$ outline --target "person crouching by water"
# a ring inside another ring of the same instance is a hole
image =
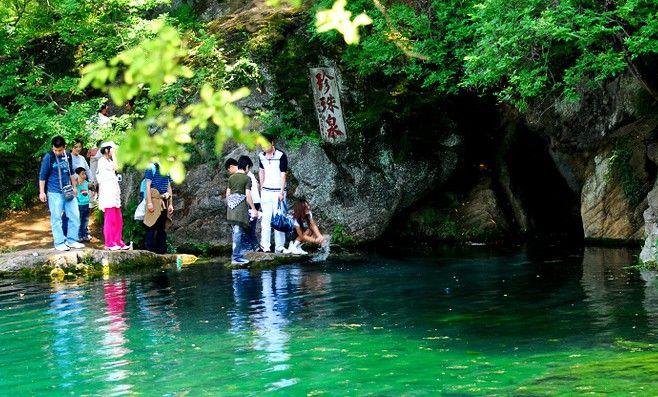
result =
[[[241,156],[238,161],[238,170],[229,177],[226,193],[227,203],[227,220],[231,227],[232,233],[232,264],[237,265],[244,265],[250,262],[244,256],[244,252],[247,248],[246,243],[246,237],[250,227],[250,218],[257,217],[257,211],[253,203],[251,193],[252,182],[246,173],[248,168],[249,158],[246,156]]]
[[[96,178],[98,185],[98,206],[100,210],[104,212],[104,235],[105,249],[112,250],[128,249],[131,248],[122,241],[122,233],[123,221],[121,211],[121,193],[117,174],[116,151],[117,145],[112,141],[102,143],[100,151],[101,155],[98,161]]]
[[[302,249],[301,246],[305,242],[322,246],[325,242],[325,238],[322,234],[313,218],[309,203],[303,198],[299,198],[293,207],[293,215],[296,238],[290,242],[287,251],[287,253],[298,255],[304,255],[308,253]]]
[[[156,163],[145,171],[147,211],[143,221],[146,228],[145,245],[147,250],[153,252],[164,255],[167,251],[167,237],[166,230],[172,223],[172,216],[174,211],[173,202],[173,196],[170,175],[164,176],[160,173],[160,165]]]

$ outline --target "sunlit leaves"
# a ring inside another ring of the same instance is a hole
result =
[[[363,12],[351,20],[352,12],[345,10],[346,0],[336,0],[332,8],[327,10],[318,11],[316,15],[316,28],[318,32],[324,32],[332,30],[336,30],[342,34],[344,39],[347,44],[357,44],[360,39],[358,28],[361,26],[370,25],[372,22],[371,18]]]
[[[137,121],[134,128],[130,129],[122,139],[118,159],[121,166],[128,164],[133,165],[139,169],[146,169],[151,162],[158,162],[161,166],[163,173],[170,173],[174,181],[178,183],[183,182],[185,175],[185,169],[184,162],[188,160],[190,156],[185,150],[184,144],[191,142],[189,126],[184,123],[181,117],[176,115],[176,108],[172,105],[159,108],[153,104],[148,110],[144,118]]]
[[[218,127],[215,143],[217,152],[221,151],[225,140],[230,139],[252,146],[257,143],[266,144],[261,137],[248,131],[249,120],[234,103],[249,96],[249,90],[244,87],[233,92],[226,90],[216,90],[209,84],[204,84],[199,91],[198,101],[185,107],[182,111],[173,105],[151,105],[143,119],[138,120],[121,140],[122,148],[119,160],[121,165],[130,164],[142,169],[147,167],[150,162],[160,162],[163,172],[171,174],[173,180],[178,183],[182,182],[185,176],[185,162],[190,158],[184,146],[193,143],[191,133],[196,130],[204,130],[213,125]],[[193,78],[192,70],[180,65],[179,60],[188,52],[183,46],[177,31],[167,25],[159,25],[157,31],[157,36],[119,54],[109,62],[99,62],[84,68],[80,86],[90,85],[107,90],[115,103],[120,104],[136,95],[139,91],[147,88],[150,96],[154,99],[163,87],[177,82],[179,78]],[[120,83],[110,84],[118,79],[120,67],[125,69]]]
[[[114,102],[120,104],[136,96],[141,90],[146,89],[152,95],[158,92],[164,84],[173,83],[180,77],[190,77],[194,74],[190,69],[180,64],[179,60],[187,54],[181,46],[181,38],[173,27],[164,25],[163,21],[157,21],[152,27],[157,34],[156,38],[143,41],[140,45],[122,52],[108,62],[99,61],[85,67],[82,71],[81,88],[91,85],[95,88],[102,89],[106,88],[110,82],[115,80],[120,69],[123,68],[123,84],[109,86],[108,91]]]

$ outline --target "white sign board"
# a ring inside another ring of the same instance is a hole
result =
[[[339,94],[338,84],[334,68],[310,68],[311,82],[313,90],[316,112],[317,114],[322,138],[327,142],[336,143],[345,141],[347,137],[342,111]]]

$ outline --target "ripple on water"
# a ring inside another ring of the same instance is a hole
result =
[[[0,280],[0,391],[17,395],[258,395],[270,391],[285,395],[317,395],[324,392],[352,395],[460,395],[567,394],[590,387],[588,374],[595,374],[605,362],[607,384],[627,385],[611,363],[623,363],[624,369],[636,368],[642,355],[642,371],[632,371],[633,382],[643,387],[650,385],[655,352],[645,346],[658,343],[650,332],[658,322],[658,297],[633,273],[616,272],[613,279],[599,277],[601,270],[590,262],[584,272],[562,270],[569,264],[557,258],[535,262],[522,254],[499,258],[434,260],[415,259],[293,265],[265,271],[227,271],[217,266],[190,267],[178,272],[145,274],[80,284],[66,283],[52,285]],[[574,367],[587,370],[580,380],[564,379]]]

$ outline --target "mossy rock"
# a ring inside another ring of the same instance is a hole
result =
[[[224,265],[231,269],[264,269],[277,267],[279,266],[293,263],[306,262],[310,260],[311,255],[299,255],[283,254],[267,252],[251,252],[244,255],[250,262],[245,265],[234,265],[229,261]]]
[[[86,249],[60,253],[47,250],[24,251],[0,255],[0,273],[3,277],[7,277],[16,275],[21,277],[35,279],[53,279],[57,280],[82,277],[93,278],[113,274],[120,274],[159,268],[176,263],[178,256],[183,264],[189,264],[195,262],[197,258],[192,255],[159,255],[151,252],[138,250],[132,251],[107,251],[91,249]]]

